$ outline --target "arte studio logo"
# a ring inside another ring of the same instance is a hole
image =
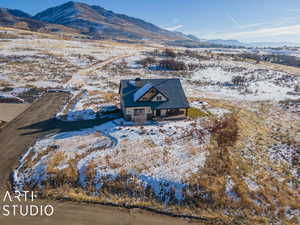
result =
[[[13,193],[8,192],[7,190],[5,194],[1,200],[1,208],[0,215],[5,217],[12,216],[24,216],[22,217],[30,216],[32,217],[37,216],[46,216],[51,217],[54,213],[54,207],[51,205],[45,205],[35,204],[35,202],[36,196],[34,192],[25,191],[21,192],[17,191]]]

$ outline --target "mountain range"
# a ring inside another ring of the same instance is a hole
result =
[[[22,29],[27,29],[32,31],[45,32],[75,33],[87,35],[95,39],[106,39],[104,38],[121,39],[150,40],[162,42],[173,45],[191,47],[220,47],[224,46],[245,47],[271,47],[292,46],[300,46],[300,44],[281,42],[258,42],[246,43],[235,40],[224,40],[220,39],[212,40],[208,40],[200,39],[193,35],[175,31],[170,31],[140,19],[121,14],[114,13],[99,6],[91,5],[84,3],[70,1],[64,4],[55,7],[49,8],[33,16],[20,10],[14,9],[0,8],[0,26],[12,27]]]
[[[226,46],[245,47],[272,47],[277,48],[275,47],[290,46],[300,46],[300,43],[282,42],[241,42],[237,40],[230,40],[217,39],[213,40],[205,40],[213,44],[217,44]]]
[[[121,14],[114,13],[99,6],[90,5],[83,3],[71,1],[55,7],[49,8],[33,16],[19,10],[0,8],[0,26],[6,26],[29,29],[36,31],[42,31],[46,30],[55,31],[69,31],[70,28],[82,34],[88,35],[94,38],[123,38],[143,40],[147,39],[148,40],[192,40],[192,37],[179,32],[172,32],[140,19]]]

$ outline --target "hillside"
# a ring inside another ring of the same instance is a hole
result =
[[[20,29],[24,29],[33,31],[46,32],[72,32],[79,33],[75,29],[66,27],[62,25],[55,24],[51,24],[46,22],[33,19],[32,19],[30,15],[22,11],[13,9],[0,8],[0,26],[7,27],[11,27]]]
[[[35,19],[55,24],[59,24],[77,29],[81,31],[81,33],[90,35],[98,38],[115,37],[119,37],[135,39],[154,39],[158,40],[169,39],[187,39],[183,36],[178,36],[178,34],[162,29],[152,24],[139,19],[116,13],[107,10],[99,6],[93,6],[83,3],[74,2],[70,1],[62,5],[47,9],[39,13],[33,17]]]

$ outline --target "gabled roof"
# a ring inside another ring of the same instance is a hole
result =
[[[139,89],[134,93],[134,101],[136,102],[138,100],[148,92],[153,86],[152,84],[148,83],[147,83]]]
[[[149,106],[156,109],[163,109],[188,108],[189,104],[186,98],[183,88],[182,88],[180,80],[176,78],[170,79],[141,79],[141,83],[142,87],[136,87],[134,81],[135,80],[121,80],[120,87],[120,93],[122,101],[124,107],[138,107]],[[136,97],[141,97],[141,93],[143,95],[153,87],[156,88],[159,92],[168,98],[168,101],[161,102],[143,101],[135,101],[135,99],[140,99]]]

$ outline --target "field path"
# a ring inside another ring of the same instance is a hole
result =
[[[72,77],[68,82],[64,84],[64,87],[68,89],[72,88],[79,87],[85,83],[86,77],[89,74],[94,71],[102,69],[102,68],[111,63],[120,59],[123,59],[131,56],[133,55],[127,54],[123,54],[125,55],[115,56],[110,58],[104,61],[97,62],[93,64],[86,67],[87,68],[80,69],[77,71],[75,73]]]
[[[127,54],[123,54],[125,55],[115,56],[110,58],[104,61],[94,63],[94,64],[88,66],[87,68],[81,69],[78,71],[76,72],[79,73],[81,75],[85,75],[93,71],[101,69],[107,65],[111,63],[120,59],[126,58],[131,56],[133,55]]]

